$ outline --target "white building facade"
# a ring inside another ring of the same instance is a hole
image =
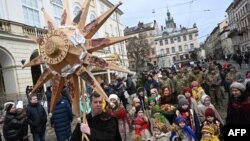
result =
[[[35,35],[39,36],[43,35],[46,31],[42,10],[43,6],[46,10],[55,20],[59,25],[63,7],[63,0],[0,0],[0,99],[23,99],[25,96],[25,90],[27,85],[34,85],[34,81],[40,76],[41,72],[40,67],[36,68],[26,68],[22,69],[21,64],[22,66],[21,60],[29,61],[33,58],[38,55],[38,45],[34,44],[26,35]],[[123,13],[121,10],[117,9],[101,28],[95,35],[93,38],[115,37],[119,36],[123,36],[123,27],[120,20]],[[107,0],[92,0],[87,19],[87,23],[95,19],[114,5]],[[101,51],[96,53],[96,55],[116,53],[123,59],[121,64],[123,68],[128,68],[128,63],[126,49],[124,43],[118,43]],[[69,14],[72,19],[79,11],[84,0],[68,0],[70,13]]]
[[[195,23],[192,28],[180,27],[180,29],[176,28],[176,24],[174,20],[169,11],[167,11],[166,23],[165,27],[161,26],[161,29],[155,39],[155,43],[158,69],[159,68],[172,67],[170,66],[175,65],[178,67],[182,67],[183,65],[187,65],[190,61],[194,61],[192,59],[193,56],[190,54],[195,54],[197,55],[196,59],[198,59],[199,54],[197,54],[198,50],[200,46],[198,42],[198,29]]]

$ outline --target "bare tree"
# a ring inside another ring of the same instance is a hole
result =
[[[145,61],[148,61],[148,59],[150,52],[150,48],[151,50],[149,43],[148,45],[148,40],[147,40],[145,35],[139,34],[139,37],[136,37],[128,41],[127,47],[128,57],[130,61],[130,65],[134,66],[133,70],[137,72],[141,71],[138,69],[141,67],[143,67]]]

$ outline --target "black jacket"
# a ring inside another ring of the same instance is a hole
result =
[[[27,112],[28,124],[29,124],[31,129],[31,133],[35,133],[36,132],[41,133],[45,131],[46,130],[47,116],[46,112],[42,105],[38,103],[37,104],[33,105],[35,104],[29,104],[27,107]]]
[[[91,134],[89,137],[90,141],[121,141],[121,138],[118,127],[118,123],[115,117],[113,117],[108,114],[103,112],[103,113],[94,117],[92,117],[91,113],[87,115],[87,119]],[[70,141],[81,141],[82,133],[80,130],[80,124],[78,123],[75,128],[71,137]]]
[[[133,82],[131,77],[128,77],[126,82],[126,86],[127,88],[126,89],[129,95],[137,93],[136,92],[136,88]]]
[[[8,141],[16,141],[14,140],[22,139],[22,126],[25,121],[26,120],[20,120],[16,119],[16,114],[14,113],[7,113],[4,120],[3,132],[4,138]]]

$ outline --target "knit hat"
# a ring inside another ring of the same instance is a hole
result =
[[[153,115],[157,112],[161,112],[161,107],[159,105],[155,105],[152,109],[152,115]]]
[[[192,93],[192,92],[191,88],[187,87],[186,86],[183,90],[183,94],[186,94],[184,93],[189,92],[191,95]]]
[[[17,106],[16,104],[16,109],[23,109],[23,101],[18,101]]]
[[[156,103],[156,99],[153,97],[149,97],[148,99],[148,103],[152,102],[152,101]]]
[[[202,135],[204,133],[209,133],[213,135],[215,134],[214,128],[208,125],[204,125],[201,131]]]
[[[109,100],[114,99],[117,101],[118,100],[118,96],[116,94],[112,94],[109,96]]]
[[[192,87],[199,87],[199,82],[195,81],[194,80],[191,84]]]
[[[183,95],[181,94],[177,96],[178,101],[179,100],[183,98],[185,99],[186,97]]]
[[[230,86],[230,89],[234,88],[238,89],[243,92],[247,89],[246,88],[242,83],[237,82],[233,82]]]
[[[211,108],[207,108],[205,111],[205,117],[211,116],[209,117],[215,117],[215,111]]]
[[[175,124],[177,124],[177,125],[181,122],[187,123],[186,119],[184,117],[180,116],[175,119]]]
[[[183,98],[179,99],[179,105],[180,107],[186,104],[187,105],[189,105],[189,103],[187,99],[186,98]]]

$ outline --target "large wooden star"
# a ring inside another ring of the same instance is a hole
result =
[[[97,92],[101,95],[109,102],[107,95],[105,93],[91,72],[91,66],[95,66],[104,69],[110,69],[119,71],[129,73],[129,71],[125,69],[121,68],[116,65],[106,61],[103,59],[92,55],[91,53],[102,49],[113,44],[123,41],[130,38],[129,36],[108,38],[91,39],[93,36],[104,23],[108,18],[122,3],[117,4],[95,20],[90,23],[85,25],[87,15],[90,3],[91,0],[86,0],[83,4],[80,11],[71,23],[70,19],[68,7],[67,0],[64,0],[64,5],[62,17],[61,22],[61,26],[56,26],[53,20],[45,10],[46,9],[42,9],[44,16],[49,29],[48,33],[41,38],[29,37],[39,44],[41,54],[22,67],[29,67],[42,64],[46,67],[34,87],[31,93],[33,93],[40,87],[49,80],[52,80],[52,96],[50,109],[51,113],[53,113],[56,102],[65,84],[68,85],[73,102],[74,111],[77,117],[81,116],[80,115],[79,104],[79,97],[81,93],[82,86],[78,84],[80,84],[79,78],[83,79],[83,80]]]

